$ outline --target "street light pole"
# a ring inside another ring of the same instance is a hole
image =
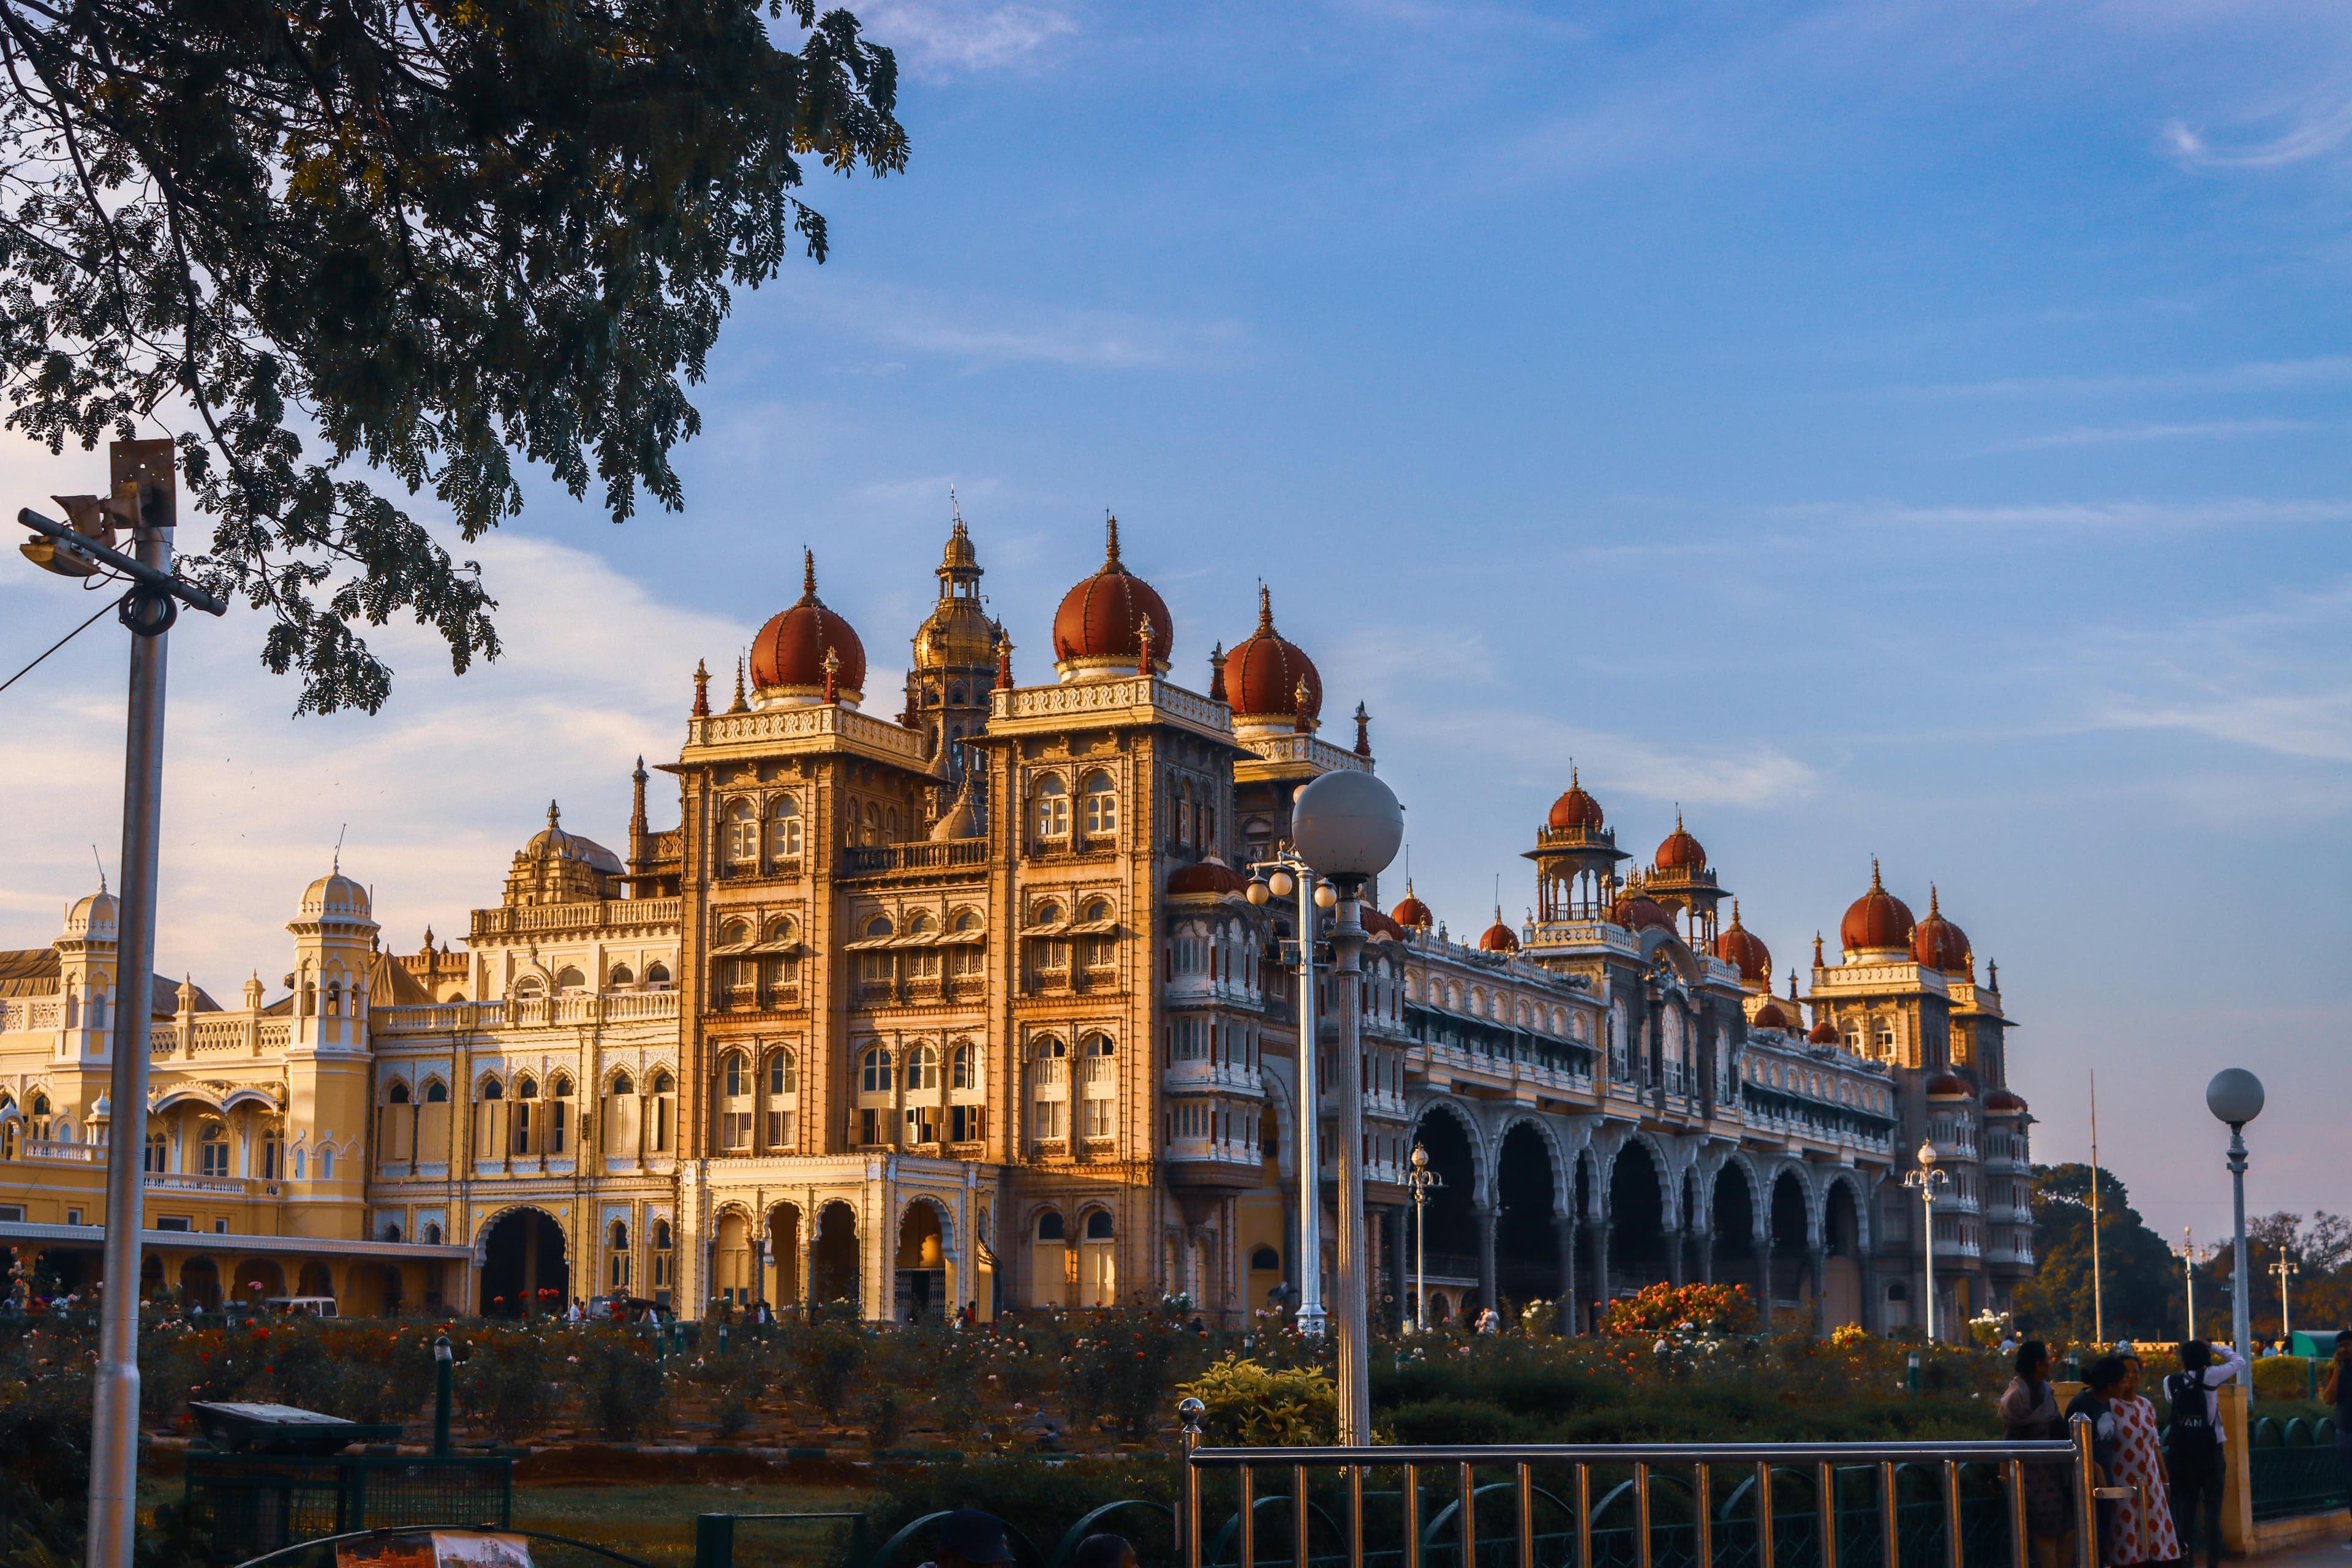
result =
[[[1298,962],[1295,971],[1298,981],[1296,1109],[1294,1114],[1299,1199],[1297,1326],[1303,1334],[1320,1339],[1327,1327],[1321,1284],[1319,1187],[1319,1086],[1317,1060],[1314,951],[1317,894],[1314,872],[1295,854],[1283,849],[1267,861],[1253,863],[1254,879],[1246,894],[1252,903],[1263,906],[1271,899],[1297,895]]]
[[[172,441],[118,441],[110,446],[110,495],[58,498],[69,515],[65,525],[24,509],[18,521],[38,536],[22,548],[27,558],[58,574],[88,578],[109,569],[131,582],[117,616],[131,635],[127,707],[125,773],[109,1088],[108,1150],[99,1357],[94,1377],[86,1560],[90,1568],[131,1568],[136,1525],[137,1420],[140,1405],[138,1341],[146,1111],[160,847],[160,815],[169,630],[183,602],[218,616],[226,605],[171,575],[177,489]],[[131,530],[132,552],[127,556],[111,547],[118,527]]]
[[[2231,1129],[2227,1161],[2233,1184],[2232,1330],[2236,1350],[2251,1363],[2251,1294],[2245,1219],[2244,1178],[2249,1156],[2242,1134],[2243,1126],[2260,1114],[2266,1096],[2258,1077],[2243,1068],[2228,1068],[2213,1077],[2205,1092],[2210,1111]],[[2250,1371],[2246,1377],[2246,1394],[2250,1407],[2255,1394]]]
[[[1934,1257],[1935,1236],[1933,1209],[1937,1190],[1949,1182],[1948,1174],[1937,1167],[1937,1156],[1932,1141],[1924,1139],[1916,1153],[1917,1168],[1903,1175],[1903,1185],[1918,1190],[1923,1201],[1925,1237],[1926,1341],[1932,1345],[1937,1336]]]
[[[2282,1247],[2276,1268],[2280,1281],[2282,1313],[2282,1340],[2287,1348],[2288,1353],[2292,1353],[2293,1339],[2290,1319],[2290,1279],[2299,1275],[2299,1267],[2289,1254]]]
[[[2194,1303],[2194,1269],[2197,1258],[2193,1237],[2193,1227],[2184,1227],[2184,1241],[2174,1252],[2183,1259],[2185,1287],[2187,1304],[2187,1328],[2184,1339],[2193,1341],[2196,1337],[2196,1316]]]
[[[1416,1332],[1426,1331],[1425,1237],[1425,1207],[1430,1189],[1443,1184],[1442,1173],[1430,1170],[1426,1149],[1416,1141],[1410,1157],[1410,1167],[1405,1181],[1414,1209],[1414,1260],[1415,1280],[1414,1324]]]

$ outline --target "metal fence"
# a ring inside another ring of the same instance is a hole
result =
[[[2323,1417],[2315,1426],[2297,1417],[2282,1426],[2267,1416],[2255,1422],[2250,1437],[2249,1471],[2253,1518],[2262,1521],[2329,1512],[2352,1501],[2347,1491],[2352,1485],[2346,1458],[2336,1447],[2334,1419]]]
[[[2077,1423],[2073,1442],[1202,1448],[1197,1424],[1188,1419],[1182,1539],[1184,1568],[2028,1568],[2024,1466],[2059,1465],[2077,1519],[2099,1500],[2086,1424]],[[2093,1568],[2091,1532],[2075,1531],[2076,1568]]]
[[[504,1529],[511,1519],[512,1460],[502,1457],[415,1457],[361,1455],[297,1458],[190,1452],[186,1460],[186,1500],[209,1516],[213,1551],[220,1561],[236,1562],[313,1539],[368,1530],[489,1525]]]

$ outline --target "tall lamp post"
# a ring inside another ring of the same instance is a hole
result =
[[[2292,1353],[2294,1343],[2290,1320],[2290,1280],[2299,1275],[2299,1265],[2283,1247],[2274,1271],[2278,1274],[2281,1292],[2282,1323],[2282,1340],[2286,1347],[2286,1353]]]
[[[1949,1175],[1938,1167],[1932,1140],[1924,1139],[1916,1153],[1917,1168],[1903,1175],[1903,1185],[1918,1191],[1923,1201],[1925,1238],[1926,1339],[1930,1345],[1936,1342],[1936,1296],[1934,1268],[1935,1233],[1933,1209],[1938,1189],[1948,1184]]]
[[[1442,1173],[1430,1169],[1426,1149],[1416,1141],[1410,1158],[1410,1167],[1405,1181],[1414,1208],[1414,1262],[1415,1282],[1414,1325],[1416,1332],[1426,1331],[1426,1294],[1424,1258],[1425,1206],[1430,1190],[1444,1184]]]
[[[2186,1340],[2195,1340],[2197,1321],[2194,1302],[2194,1269],[2198,1261],[2198,1254],[2193,1239],[2193,1227],[2185,1227],[2183,1243],[2172,1248],[2173,1254],[2183,1261],[2187,1311]]]
[[[27,559],[58,575],[87,578],[109,573],[130,583],[117,611],[131,637],[115,1005],[110,1046],[110,1123],[99,1360],[94,1384],[86,1561],[90,1568],[130,1568],[136,1521],[137,1418],[141,1400],[137,1338],[151,1008],[147,995],[154,963],[167,638],[181,603],[219,616],[226,605],[170,574],[177,490],[172,442],[117,441],[110,447],[111,494],[57,498],[70,521],[62,524],[25,508],[17,520],[37,537],[19,547]],[[132,554],[114,549],[118,529],[130,531]]]
[[[1300,1194],[1297,1263],[1299,1299],[1295,1316],[1300,1332],[1320,1339],[1327,1326],[1322,1294],[1319,1187],[1319,1079],[1317,1061],[1314,949],[1316,907],[1329,907],[1338,901],[1336,889],[1318,886],[1314,873],[1296,853],[1285,847],[1268,860],[1255,863],[1246,898],[1261,907],[1276,898],[1297,898],[1298,963],[1296,1144]]]
[[[1360,957],[1366,936],[1358,913],[1364,883],[1390,864],[1402,843],[1402,811],[1392,792],[1371,773],[1344,768],[1321,774],[1302,788],[1293,799],[1292,839],[1297,855],[1323,878],[1334,896],[1332,990],[1338,1027],[1333,1086],[1338,1113],[1335,1163],[1339,1190],[1338,1265],[1335,1277],[1339,1377],[1338,1437],[1341,1446],[1363,1446],[1372,1441],[1369,1391],[1368,1242],[1363,1188],[1362,1071]],[[1317,1109],[1310,1079],[1305,1102],[1310,1121]],[[1306,1185],[1308,1207],[1316,1202],[1311,1169]],[[1303,950],[1312,946],[1311,922],[1301,933]]]
[[[2247,1069],[2232,1068],[2217,1074],[2210,1082],[2205,1095],[2210,1111],[2231,1129],[2227,1161],[2233,1183],[2232,1333],[2239,1354],[2251,1358],[2251,1293],[2247,1280],[2248,1259],[2245,1218],[2244,1177],[2249,1158],[2242,1130],[2263,1110],[2266,1095],[2259,1079]],[[2250,1372],[2246,1381],[2247,1398],[2251,1406],[2254,1393]]]

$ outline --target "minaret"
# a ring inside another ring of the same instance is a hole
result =
[[[984,609],[979,584],[984,574],[951,490],[951,528],[935,573],[939,584],[936,603],[913,637],[903,721],[929,738],[934,766],[944,783],[960,780],[964,764],[961,741],[984,728],[990,712],[990,689],[1003,682],[999,647],[1003,633]]]

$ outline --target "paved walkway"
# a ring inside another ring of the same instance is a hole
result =
[[[2261,1568],[2344,1568],[2352,1563],[2352,1552],[2337,1541],[2322,1541],[2254,1557],[2240,1560]]]

